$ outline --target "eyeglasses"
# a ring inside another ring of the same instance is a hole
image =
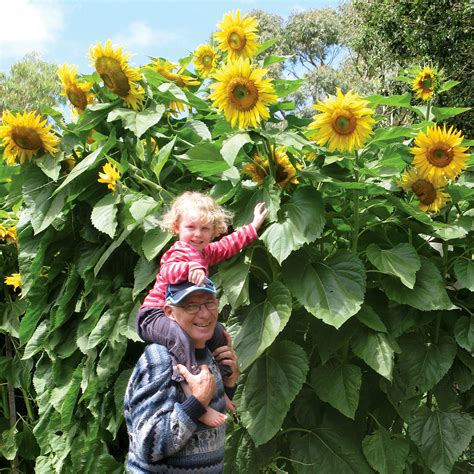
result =
[[[207,301],[203,303],[191,303],[184,305],[172,305],[181,308],[189,314],[197,314],[200,310],[202,306],[205,306],[207,310],[212,311],[216,310],[218,307],[218,303],[215,301]]]

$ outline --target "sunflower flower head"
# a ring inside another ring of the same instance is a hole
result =
[[[315,130],[311,137],[315,141],[322,146],[327,145],[329,151],[349,151],[362,148],[367,138],[373,133],[372,126],[375,122],[373,117],[374,111],[367,107],[368,101],[362,99],[351,91],[344,95],[338,87],[337,94],[323,101],[319,101],[313,107],[321,113],[315,115],[313,122],[309,125],[309,129]]]
[[[420,131],[414,141],[415,146],[410,150],[414,156],[412,164],[427,175],[431,179],[436,176],[443,176],[449,179],[454,179],[467,167],[466,163],[468,156],[466,152],[468,148],[461,146],[463,139],[462,132],[455,130],[451,126],[448,131],[445,124],[442,128],[436,125],[427,129],[427,133]]]
[[[6,227],[2,225],[0,225],[0,241],[5,241],[8,243],[12,244],[16,244],[17,242],[17,238],[16,227]]]
[[[201,77],[205,78],[216,69],[218,58],[217,51],[208,44],[204,44],[197,47],[194,53],[194,57],[193,62],[195,66],[196,70]]]
[[[412,83],[412,89],[415,93],[416,97],[425,101],[430,100],[433,96],[438,85],[439,81],[439,73],[433,68],[427,66],[422,69],[420,68],[415,78]]]
[[[2,119],[2,124],[0,127],[0,138],[2,138],[5,147],[4,154],[7,164],[14,165],[17,160],[22,164],[27,160],[31,161],[32,157],[34,156],[41,150],[51,154],[56,153],[59,140],[51,130],[53,125],[47,123],[47,119],[42,120],[42,117],[34,112],[28,112],[13,114],[8,111],[4,111]]]
[[[258,47],[257,39],[260,37],[257,33],[258,27],[258,23],[256,18],[245,14],[242,17],[239,9],[234,12],[226,13],[221,21],[217,25],[220,31],[214,33],[214,37],[218,44],[218,48],[227,53],[229,60],[235,60],[239,58],[252,58],[256,54]]]
[[[407,192],[413,192],[416,196],[419,202],[419,208],[426,213],[437,214],[445,205],[450,200],[450,196],[442,190],[447,183],[446,179],[441,176],[434,176],[430,178],[424,173],[416,168],[412,167],[403,173],[397,183],[403,189]]]
[[[212,90],[210,97],[213,101],[213,105],[221,112],[223,111],[226,119],[234,127],[237,123],[239,128],[245,128],[249,126],[257,127],[263,119],[268,119],[270,115],[267,107],[272,103],[276,103],[277,99],[271,79],[263,79],[268,70],[261,68],[253,68],[248,59],[239,59],[233,62],[229,62],[212,75],[216,81],[209,86]]]
[[[116,166],[108,162],[103,166],[102,171],[98,173],[99,177],[98,182],[106,184],[109,190],[116,191],[116,181],[120,179],[121,175]]]
[[[142,78],[141,74],[138,68],[134,68],[129,65],[128,58],[132,55],[122,52],[122,48],[114,48],[110,40],[107,40],[104,47],[100,42],[90,48],[90,57],[98,74],[99,74],[106,87],[115,94],[123,99],[126,104],[134,110],[139,110],[144,100],[144,90],[138,83]]]
[[[15,291],[19,288],[21,288],[21,278],[20,274],[16,273],[11,274],[11,275],[4,278],[4,283],[7,285],[13,286],[14,291]]]
[[[296,169],[291,162],[284,147],[277,147],[276,149],[272,148],[275,167],[275,180],[277,185],[282,188],[286,187],[289,183],[298,184],[299,182],[296,176]],[[243,172],[249,176],[255,184],[262,184],[266,176],[270,175],[271,173],[269,162],[267,158],[263,158],[260,154],[254,154],[252,163],[248,163],[243,166]]]
[[[93,85],[93,82],[79,81],[77,77],[77,66],[70,66],[64,63],[58,70],[57,74],[60,80],[63,90],[60,95],[68,98],[73,107],[75,112],[82,113],[85,109],[87,105],[93,103],[95,95],[90,92]]]

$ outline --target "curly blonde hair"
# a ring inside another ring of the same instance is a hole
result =
[[[163,217],[161,224],[162,229],[172,233],[177,234],[180,221],[183,215],[191,215],[195,218],[214,227],[214,237],[227,232],[227,229],[232,220],[232,216],[231,212],[216,203],[212,197],[198,192],[192,192],[188,191],[183,193],[174,200],[169,211]]]

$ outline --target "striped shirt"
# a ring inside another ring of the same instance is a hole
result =
[[[153,287],[145,298],[141,307],[163,307],[165,303],[165,297],[167,285],[180,283],[187,280],[190,271],[196,269],[202,269],[207,276],[209,267],[222,261],[230,258],[257,239],[258,235],[256,230],[253,224],[248,224],[236,231],[223,237],[219,240],[209,244],[200,252],[188,243],[178,241],[170,247],[163,256],[160,263],[160,270],[157,276]]]

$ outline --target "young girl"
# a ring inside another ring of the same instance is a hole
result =
[[[249,224],[215,242],[211,241],[227,231],[231,216],[227,210],[220,206],[209,196],[196,192],[185,192],[174,201],[169,212],[163,217],[162,228],[178,236],[178,240],[162,257],[159,270],[154,286],[147,295],[138,313],[137,327],[139,336],[146,342],[155,342],[166,346],[170,351],[174,366],[181,364],[185,366],[194,374],[198,371],[195,356],[194,348],[187,335],[177,323],[164,315],[163,308],[168,284],[175,284],[186,281],[202,286],[210,266],[230,258],[258,238],[258,232],[267,214],[264,201],[255,205],[253,221]],[[224,326],[218,322],[213,336],[206,344],[212,353],[217,347],[227,345]],[[199,419],[202,423],[212,426],[218,426],[225,422],[226,416],[211,408]],[[223,378],[230,375],[228,366],[221,364],[219,366]],[[183,378],[175,369],[172,379],[182,382]],[[232,402],[227,398],[226,403],[228,409],[234,409]],[[182,384],[186,394],[188,388]]]

